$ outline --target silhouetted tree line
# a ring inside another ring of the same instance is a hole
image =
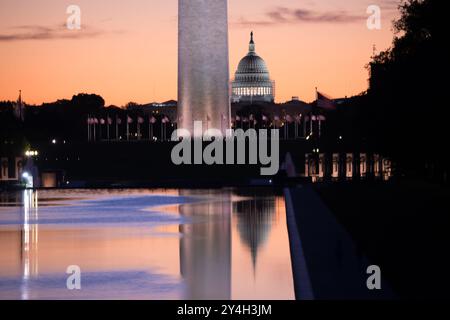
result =
[[[155,119],[155,124],[151,124],[155,136],[159,136],[163,127],[169,131],[173,128],[170,124],[160,124],[165,115],[159,113],[149,114],[144,112],[142,106],[131,102],[127,104],[125,109],[114,106],[105,107],[105,101],[101,96],[94,94],[79,94],[73,96],[71,100],[65,99],[50,103],[44,103],[38,106],[30,105],[25,105],[25,115],[23,121],[16,117],[14,110],[16,102],[0,102],[0,151],[7,154],[14,153],[23,153],[24,148],[29,145],[39,144],[43,142],[49,142],[54,139],[58,141],[77,142],[86,142],[88,138],[87,130],[89,117],[105,121],[104,125],[96,124],[96,130],[97,136],[96,140],[107,139],[106,122],[110,119],[112,123],[110,127],[110,138],[115,139],[117,135],[126,140],[126,125],[128,115],[133,121],[129,124],[130,132],[136,133],[139,118],[144,121],[140,126],[142,136],[148,136],[151,116]],[[119,117],[122,122],[116,134],[116,122]]]
[[[73,96],[71,100],[61,100],[51,103],[45,103],[39,106],[26,105],[25,110],[24,122],[16,118],[13,111],[15,102],[4,102],[0,103],[0,132],[4,145],[6,140],[11,143],[17,141],[20,145],[20,141],[26,141],[29,143],[45,141],[49,139],[62,139],[79,141],[87,139],[80,128],[86,128],[87,114],[100,112],[105,106],[105,102],[103,98],[94,94],[80,94]]]
[[[391,48],[376,55],[368,66],[370,72],[369,87],[368,91],[350,99],[335,112],[329,115],[327,140],[332,140],[341,135],[354,147],[382,150],[393,157],[397,165],[397,171],[401,173],[426,176],[446,181],[449,167],[448,146],[448,122],[446,117],[448,102],[446,85],[449,67],[448,31],[444,5],[445,1],[435,0],[408,0],[399,6],[401,17],[393,23],[395,34]]]

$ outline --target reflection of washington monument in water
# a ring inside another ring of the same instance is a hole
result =
[[[221,192],[205,191],[181,190],[180,196],[205,196],[205,194],[214,199],[195,204],[181,205],[179,214],[190,219],[190,223],[180,225],[180,232],[182,236],[180,242],[180,262],[181,274],[186,283],[186,299],[231,299],[232,267],[232,217],[237,217],[237,230],[242,243],[248,248],[251,258],[254,272],[256,272],[258,252],[269,237],[271,226],[274,222],[275,202],[274,198],[253,198],[249,200],[242,200],[232,203],[232,191],[221,190]]]
[[[182,237],[180,241],[180,263],[181,273],[186,283],[186,299],[210,299],[227,300],[231,299],[231,192],[222,191],[216,195],[210,192],[213,197],[221,197],[215,201],[210,201],[203,203],[185,205],[180,207],[180,214],[192,220],[193,224],[186,224],[179,226]],[[199,192],[184,190],[179,195],[184,196],[205,195],[206,191]]]

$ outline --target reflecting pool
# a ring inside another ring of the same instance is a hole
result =
[[[284,200],[283,196],[271,189],[173,190],[125,190],[46,190],[0,193],[0,299],[295,299]],[[66,285],[69,275],[65,272],[69,266],[78,266],[81,271],[81,290],[69,290]]]

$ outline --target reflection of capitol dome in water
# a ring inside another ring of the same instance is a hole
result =
[[[237,217],[237,225],[240,237],[245,245],[249,248],[251,255],[253,266],[255,269],[256,267],[258,251],[266,242],[269,236],[274,217],[275,208],[275,204],[273,200],[265,199],[258,199],[254,200],[237,202],[235,205],[234,211]]]
[[[232,83],[232,102],[274,102],[274,83],[270,78],[269,72],[265,61],[255,53],[255,44],[253,38],[253,33],[252,31],[249,47],[249,52],[240,62],[237,70],[235,74],[235,78]]]

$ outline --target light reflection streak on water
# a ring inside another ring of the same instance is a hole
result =
[[[23,191],[23,224],[21,232],[21,256],[23,272],[21,288],[21,299],[28,299],[28,282],[31,277],[36,277],[38,274],[38,256],[37,252],[38,248],[38,236],[39,232],[38,219],[38,191],[28,189]]]

